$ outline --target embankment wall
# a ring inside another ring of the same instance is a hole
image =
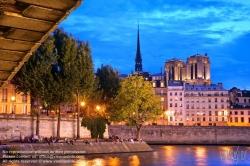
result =
[[[238,145],[242,144],[246,145],[250,145],[250,127],[244,127],[222,126],[165,126],[143,126],[141,133],[141,138],[148,143],[159,144],[207,144],[234,145],[232,144]],[[126,126],[119,125],[121,126],[108,126],[109,135],[117,135],[125,139],[131,138],[135,138],[138,130],[134,127]]]
[[[20,139],[20,135],[30,136],[36,134],[36,117],[32,116],[22,115],[17,115],[8,114],[4,115],[0,115],[0,140],[13,140]],[[56,137],[57,135],[57,116],[42,116],[40,117],[39,130],[39,134],[40,136],[49,137],[51,136]],[[77,119],[72,117],[61,117],[60,130],[60,137],[62,138],[66,137],[73,138],[76,136],[77,128]],[[83,138],[91,138],[90,131],[88,130],[84,127],[80,127],[80,137]],[[104,137],[108,136],[108,132],[104,132]],[[80,121],[81,123],[81,119],[80,117]]]
[[[75,154],[73,155],[88,154],[113,153],[130,152],[142,152],[153,151],[153,150],[147,143],[143,142],[121,142],[123,143],[116,142],[118,143],[110,142],[105,142],[85,144],[81,142],[79,143],[74,143],[74,145],[69,145],[66,143],[51,143],[50,145],[41,143],[36,143],[28,144],[24,143],[22,144],[2,145],[0,147],[0,158],[15,158],[15,154],[19,154],[21,155],[17,157],[19,158],[40,158],[44,157],[40,155],[45,155],[55,157],[57,157],[52,155],[70,155]]]

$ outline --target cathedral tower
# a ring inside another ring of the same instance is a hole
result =
[[[140,44],[139,29],[139,22],[138,24],[138,28],[137,43],[136,57],[135,60],[135,72],[138,71],[142,71],[142,61],[140,49]]]

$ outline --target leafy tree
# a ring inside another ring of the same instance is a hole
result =
[[[80,122],[79,118],[80,114],[80,106],[79,102],[80,96],[84,96],[84,94],[88,92],[94,84],[94,72],[92,59],[91,55],[91,51],[88,41],[86,44],[78,40],[74,39],[71,35],[69,37],[62,29],[58,29],[54,32],[55,40],[55,45],[58,51],[58,56],[59,56],[57,64],[55,66],[54,74],[56,82],[55,88],[56,90],[55,96],[55,100],[58,105],[59,109],[58,116],[58,132],[57,134],[59,138],[60,132],[59,134],[60,128],[60,105],[64,103],[70,103],[77,102],[78,107],[77,108],[77,138],[80,138]]]
[[[91,133],[91,138],[103,138],[103,135],[106,129],[107,120],[103,117],[99,116],[95,117],[84,117],[82,120],[81,125],[85,127],[87,127],[88,131],[89,129]]]
[[[14,83],[18,92],[30,93],[39,104],[36,106],[43,105],[47,109],[54,109],[58,110],[57,114],[58,116],[57,137],[60,137],[60,127],[61,105],[67,103],[72,103],[77,101],[78,105],[77,128],[77,135],[79,138],[79,129],[80,125],[79,118],[79,96],[83,96],[90,93],[89,91],[93,89],[92,87],[94,83],[94,72],[90,46],[88,42],[85,43],[75,39],[70,35],[69,35],[60,28],[58,28],[38,49],[30,59],[24,64],[22,68],[13,80]],[[39,110],[37,114],[37,134],[39,134]]]
[[[121,82],[121,87],[118,91],[116,98],[112,101],[112,105],[108,110],[109,116],[111,121],[119,122],[120,121],[125,121],[127,125],[136,126],[137,130],[137,137],[139,140],[142,126],[144,122],[155,119],[159,115],[161,114],[161,100],[159,96],[153,94],[153,87],[149,81],[145,81],[143,77],[135,75],[137,76],[130,76]]]
[[[37,106],[36,110],[39,110],[39,106],[43,104],[44,101],[50,98],[50,94],[48,93],[51,89],[53,87],[48,87],[48,79],[52,78],[51,72],[51,64],[57,61],[57,56],[54,51],[54,39],[51,35],[33,54],[29,59],[22,67],[15,76],[12,80],[12,84],[14,84],[16,89],[17,93],[23,92],[25,94],[30,94],[34,100],[38,101],[37,102]],[[39,119],[40,115],[39,111],[34,110],[34,114],[37,118],[36,133],[36,135],[39,135]]]
[[[96,75],[99,79],[99,90],[101,90],[103,91],[102,98],[102,102],[108,105],[110,103],[111,99],[115,97],[120,86],[119,83],[120,81],[118,75],[110,65],[107,65],[103,66],[102,64],[101,68],[98,68],[97,71]]]

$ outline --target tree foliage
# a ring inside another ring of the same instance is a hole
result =
[[[51,71],[52,67],[51,64],[55,63],[57,60],[57,55],[55,54],[54,47],[53,42],[54,44],[54,38],[50,36],[33,54],[29,59],[22,67],[15,76],[12,80],[12,84],[14,84],[17,92],[19,93],[22,92],[25,94],[30,94],[32,97],[32,99],[37,101],[37,108],[35,109],[39,110],[38,106],[42,105],[43,102],[48,101],[51,99],[51,95],[50,91],[52,91],[54,87],[49,86],[52,76]],[[37,116],[36,134],[39,135],[39,112],[38,111],[37,113],[33,115]]]
[[[102,116],[99,116],[95,117],[84,117],[82,120],[81,125],[85,127],[87,127],[88,131],[89,129],[91,133],[91,138],[103,138],[103,135],[106,129],[107,120],[103,117]]]
[[[128,76],[125,80],[121,82],[121,87],[118,91],[116,98],[112,102],[112,106],[108,109],[108,113],[111,121],[119,122],[120,121],[125,121],[127,125],[136,126],[137,128],[137,138],[140,138],[140,134],[141,128],[143,123],[147,121],[154,120],[157,116],[161,114],[161,104],[160,106],[161,101],[160,97],[154,94],[153,93],[153,87],[149,81],[145,81],[143,77],[139,76]]]
[[[112,98],[116,98],[115,97],[120,86],[119,84],[120,80],[119,81],[118,75],[110,65],[107,65],[103,66],[102,64],[101,68],[98,68],[97,71],[96,75],[99,79],[99,90],[103,91],[102,92],[102,103],[109,104]]]
[[[38,49],[30,59],[24,64],[22,68],[13,80],[16,87],[17,91],[31,94],[37,100],[41,101],[40,105],[46,106],[48,109],[53,107],[54,109],[58,110],[58,122],[57,137],[60,137],[60,106],[67,103],[68,104],[77,102],[79,106],[79,95],[83,96],[90,93],[89,91],[93,89],[92,87],[94,83],[94,72],[90,46],[88,42],[85,43],[79,40],[74,39],[72,35],[68,35],[62,28],[58,28]],[[80,126],[80,124],[76,126]],[[79,115],[78,120],[79,122]]]

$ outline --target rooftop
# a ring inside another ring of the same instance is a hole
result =
[[[221,90],[227,90],[221,86],[214,84],[195,84],[197,85],[186,84],[185,88],[187,89],[185,90],[192,91],[200,91],[204,90],[208,91]]]

